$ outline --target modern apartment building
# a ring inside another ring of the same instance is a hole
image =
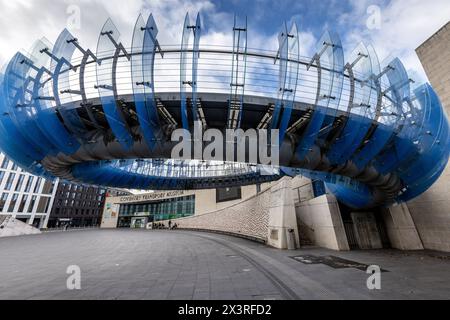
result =
[[[11,161],[2,153],[0,153],[0,213],[10,215],[19,220],[39,228],[46,228],[53,203],[53,201],[57,188],[58,180],[52,181],[35,176],[24,171]]]
[[[83,185],[79,185],[63,181],[61,181],[58,186],[53,207],[50,216],[48,226],[50,228],[60,227],[69,224],[73,227],[87,227],[100,225],[106,196],[116,196],[129,195],[129,192],[117,190],[110,190],[102,187]]]

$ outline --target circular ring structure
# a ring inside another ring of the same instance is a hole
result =
[[[248,185],[276,180],[285,175],[301,175],[324,182],[340,201],[354,208],[362,209],[410,200],[424,192],[438,179],[449,161],[449,124],[438,97],[429,84],[417,85],[409,78],[401,61],[397,58],[382,66],[372,46],[361,43],[345,58],[339,35],[327,31],[318,42],[313,57],[300,57],[301,39],[296,24],[283,24],[278,37],[279,49],[275,52],[247,47],[247,21],[232,26],[233,43],[221,47],[201,44],[202,26],[200,16],[193,20],[186,14],[180,46],[160,45],[156,22],[151,14],[146,20],[140,15],[136,21],[131,48],[125,48],[120,39],[120,32],[109,19],[101,30],[95,52],[82,46],[78,39],[65,29],[53,45],[45,40],[36,41],[30,54],[17,53],[2,72],[0,104],[0,149],[25,170],[50,178],[57,177],[77,182],[124,188],[165,190],[213,188]],[[172,137],[180,129],[195,134],[188,139],[193,151],[190,156],[174,157],[173,151],[180,142]],[[237,156],[242,141],[239,137],[220,141],[204,138],[213,133],[226,137],[230,130],[244,135],[245,156]],[[260,151],[256,157],[253,142],[279,155],[277,162],[265,163]],[[213,143],[217,146],[214,156],[207,157],[196,149],[205,150]],[[257,140],[247,140],[245,134],[256,133]],[[201,133],[200,140],[194,137],[198,127]],[[260,132],[268,135],[264,141]]]

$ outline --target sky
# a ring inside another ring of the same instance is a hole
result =
[[[127,46],[131,45],[132,32],[137,16],[141,13],[145,16],[152,12],[160,31],[158,37],[161,44],[178,45],[181,41],[181,31],[186,11],[194,17],[199,11],[203,20],[202,43],[211,44],[231,45],[234,13],[241,19],[247,15],[248,25],[249,47],[254,48],[277,50],[277,35],[284,21],[290,24],[295,21],[299,25],[302,57],[314,55],[317,41],[325,30],[330,29],[335,31],[340,35],[346,54],[350,53],[361,41],[373,44],[381,61],[390,57],[399,57],[420,81],[426,81],[426,76],[414,51],[419,45],[450,20],[450,0],[444,0],[248,0],[42,0],[0,0],[0,65],[5,64],[18,50],[28,50],[35,40],[45,37],[51,42],[55,41],[59,33],[66,27],[78,38],[83,46],[91,48],[95,52],[98,34],[107,18],[110,16],[122,34],[122,42]]]

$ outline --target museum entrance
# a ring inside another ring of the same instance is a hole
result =
[[[120,204],[118,221],[117,226],[119,228],[129,228],[136,229],[145,228],[148,223],[156,222],[160,221],[173,220],[194,215],[195,211],[195,194],[183,197],[173,198],[156,201]]]

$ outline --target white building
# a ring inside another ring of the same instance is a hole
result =
[[[58,181],[48,181],[42,178],[30,174],[24,171],[7,158],[0,152],[0,214],[5,214],[10,215],[19,220],[39,228],[46,228],[57,188]]]

